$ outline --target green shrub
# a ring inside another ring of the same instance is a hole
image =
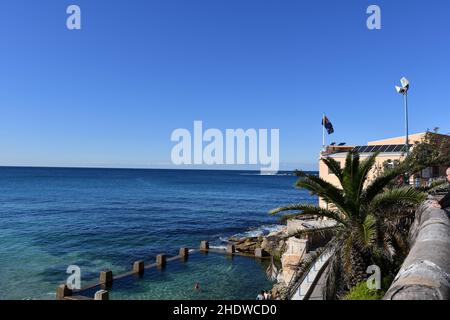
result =
[[[345,296],[345,300],[381,300],[383,297],[385,293],[383,290],[369,289],[365,280],[357,285],[352,288],[351,289],[349,293]]]

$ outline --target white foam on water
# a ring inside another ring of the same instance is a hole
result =
[[[278,225],[263,225],[259,227],[240,233],[233,235],[232,237],[238,238],[251,237],[255,237],[264,236],[269,234],[273,232],[278,232],[282,230],[285,226],[286,225],[282,225],[276,224]],[[228,238],[223,237],[219,237],[222,242],[228,242]]]
[[[222,245],[217,245],[211,246],[210,244],[210,248],[212,249],[216,249],[225,250],[228,248],[226,246]]]

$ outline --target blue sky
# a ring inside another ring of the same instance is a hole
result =
[[[185,0],[131,1],[76,0],[2,1],[0,17],[0,165],[140,167],[170,167],[171,133],[176,128],[192,128],[194,120],[202,120],[206,128],[280,128],[280,158],[283,168],[315,168],[322,142],[321,115],[325,111],[336,129],[329,141],[363,144],[370,140],[402,135],[404,130],[402,99],[393,89],[402,75],[408,77],[412,84],[410,95],[410,131],[414,133],[439,126],[444,134],[450,132],[449,118],[450,92],[449,88],[450,26],[448,19],[450,4],[447,0],[414,1],[348,0],[343,1],[257,0]],[[71,4],[80,5],[82,12],[82,30],[70,31],[66,28],[66,7]],[[382,12],[382,30],[371,31],[366,28],[366,9],[371,4],[380,5]]]

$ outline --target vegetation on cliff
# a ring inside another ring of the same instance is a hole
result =
[[[336,226],[331,228],[310,230],[299,232],[298,236],[314,233],[333,232],[333,239],[327,244],[327,249],[332,250],[333,254],[330,260],[330,270],[327,282],[327,298],[337,298],[342,297],[353,287],[367,278],[366,270],[369,265],[377,264],[381,269],[383,276],[388,276],[397,271],[399,266],[408,252],[408,246],[406,238],[415,206],[427,198],[424,193],[411,187],[392,187],[391,182],[407,171],[409,163],[401,164],[392,169],[386,170],[372,181],[368,181],[368,174],[374,166],[377,153],[361,162],[358,152],[350,151],[347,156],[344,169],[338,162],[331,158],[322,159],[329,169],[340,181],[341,189],[314,175],[308,175],[300,172],[296,187],[306,189],[323,199],[328,204],[328,208],[307,204],[293,204],[272,210],[272,214],[289,211],[294,213],[282,217],[288,219],[304,215],[314,215],[318,217],[332,219],[337,222]]]

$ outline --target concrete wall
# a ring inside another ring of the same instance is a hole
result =
[[[304,257],[308,250],[309,241],[305,239],[298,239],[294,237],[290,237],[286,242],[287,246],[286,252],[282,255],[281,259],[282,267],[282,278],[285,284],[288,284],[291,280],[295,273],[298,265]]]
[[[432,208],[428,200],[416,211],[416,218],[410,232],[411,249],[392,285],[389,289],[384,298],[386,300],[450,300],[450,223],[448,211]]]

